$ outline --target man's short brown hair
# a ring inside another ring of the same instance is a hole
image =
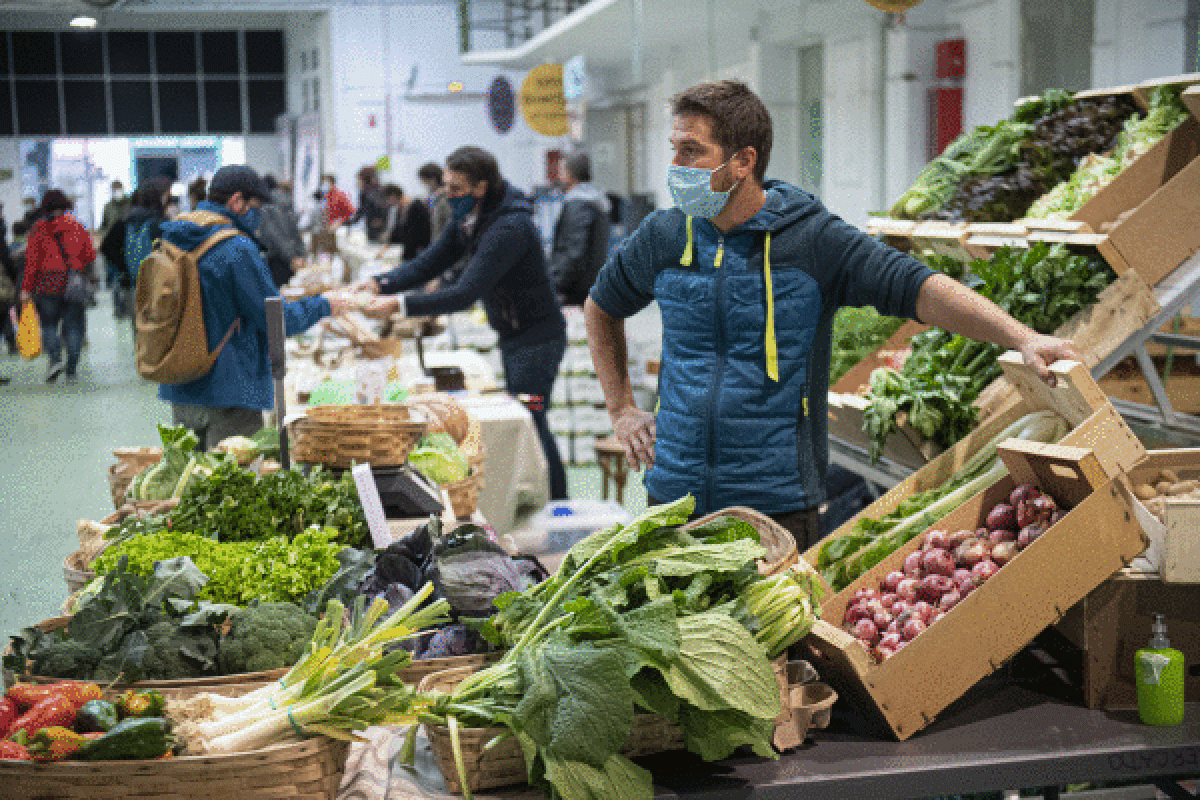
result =
[[[672,115],[697,115],[710,119],[714,141],[723,148],[725,157],[730,158],[745,147],[753,147],[758,155],[753,175],[760,184],[764,180],[773,140],[772,125],[769,113],[759,97],[744,84],[738,81],[725,80],[693,86],[672,99]]]

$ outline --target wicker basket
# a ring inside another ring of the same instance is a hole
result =
[[[490,653],[419,660],[415,660],[399,672],[400,679],[407,685],[426,686],[425,679],[432,675],[442,675],[448,673],[459,676],[454,685],[463,678],[497,662],[504,656],[502,651]],[[429,691],[440,686],[436,684],[428,684],[430,689],[421,691]],[[441,683],[440,688],[454,688]]]
[[[369,463],[375,466],[402,466],[406,461],[409,453],[424,433],[426,426],[425,420],[413,418],[405,406],[393,404],[374,406],[319,406],[309,409],[308,417],[297,421],[291,427],[292,454],[297,462],[347,469],[357,463]]]
[[[94,571],[87,569],[87,561],[82,550],[73,552],[67,556],[64,562],[63,571],[69,595],[77,592],[95,579],[96,575]]]
[[[503,739],[489,749],[485,749],[492,741],[508,732],[508,728],[464,728],[459,730],[459,739],[469,788],[473,792],[527,783],[526,762],[520,746],[512,736]],[[682,732],[664,717],[653,714],[637,714],[630,735],[621,753],[629,758],[683,749],[684,741]],[[435,758],[449,791],[460,794],[461,788],[454,760],[449,729],[442,726],[426,726]]]
[[[320,736],[306,741],[276,745],[256,751],[222,756],[202,756],[134,761],[34,763],[0,760],[0,800],[29,800],[33,798],[61,798],[65,800],[95,800],[99,798],[123,798],[129,800],[227,800],[232,797],[238,800],[334,800],[342,778],[348,749],[347,744]]]
[[[752,509],[743,507],[732,507],[707,515],[684,526],[683,531],[699,526],[723,516],[732,517],[746,522],[756,529],[760,536],[760,542],[767,550],[767,556],[759,562],[759,572],[763,575],[774,575],[796,564],[798,560],[798,552],[794,536],[788,531],[765,515]]]
[[[144,470],[160,461],[162,456],[162,448],[158,447],[120,448],[113,452],[118,462],[110,466],[107,474],[114,508],[120,508],[124,503],[127,490],[133,479]]]
[[[484,476],[482,470],[471,471],[468,477],[460,481],[442,485],[441,487],[448,494],[454,515],[458,519],[465,519],[471,517],[477,509],[479,496],[483,485]]]

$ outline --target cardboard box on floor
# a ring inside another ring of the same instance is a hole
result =
[[[1060,362],[1050,366],[1058,384],[1052,388],[1040,380],[1032,370],[1024,364],[1019,354],[1010,352],[998,359],[1009,385],[1015,387],[1016,395],[1002,408],[961,441],[886,493],[853,519],[842,525],[821,543],[802,554],[810,563],[817,567],[819,552],[824,543],[849,534],[859,518],[879,519],[892,511],[911,495],[939,487],[953,479],[976,453],[1007,428],[1028,414],[1042,410],[1054,410],[1064,418],[1072,430],[1059,444],[1091,448],[1108,471],[1114,474],[1127,472],[1145,458],[1145,448],[1120,418],[1083,365],[1077,362]]]
[[[1200,673],[1193,668],[1200,660],[1200,616],[1195,612],[1200,605],[1200,585],[1165,584],[1155,574],[1139,574],[1124,570],[1102,584],[1069,610],[1056,627],[1073,644],[1083,651],[1082,674],[1081,678],[1084,702],[1089,708],[1116,709],[1134,708],[1137,704],[1134,668],[1136,650],[1146,647],[1150,638],[1153,615],[1158,612],[1165,616],[1171,646],[1181,651],[1192,670],[1185,672],[1185,700],[1200,703]]]
[[[904,741],[934,721],[937,715],[981,680],[998,669],[1039,634],[1144,549],[1147,541],[1134,516],[1132,495],[1117,479],[1120,473],[1109,446],[1110,457],[1101,459],[1096,451],[1058,445],[1011,441],[998,449],[1011,474],[943,519],[937,528],[952,531],[979,528],[994,505],[1007,499],[1015,485],[1034,482],[1070,512],[945,616],[887,661],[878,664],[855,637],[839,628],[850,596],[845,592],[823,604],[822,618],[803,642],[811,660],[823,678],[847,698],[872,711],[894,737]],[[862,576],[847,591],[879,587],[888,572],[901,569],[907,555],[923,547],[919,536]]]

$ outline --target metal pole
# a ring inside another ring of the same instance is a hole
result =
[[[286,374],[285,331],[281,298],[277,296],[265,299],[265,309],[267,325],[269,355],[274,386],[276,423],[280,434],[280,460],[284,470],[291,468],[287,431],[284,422],[286,411],[286,401],[284,387],[284,379]]]

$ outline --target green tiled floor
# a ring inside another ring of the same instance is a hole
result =
[[[66,592],[62,566],[64,558],[77,547],[76,523],[81,517],[102,518],[113,510],[106,477],[114,446],[156,444],[156,424],[170,419],[166,405],[157,400],[154,386],[140,379],[134,370],[132,336],[128,320],[113,320],[108,294],[101,294],[101,306],[88,313],[88,344],[83,353],[77,385],[44,383],[45,357],[30,362],[0,355],[0,375],[12,377],[12,382],[0,388],[0,637],[58,612]]]
[[[58,614],[66,591],[61,565],[68,554],[77,548],[76,523],[81,518],[101,518],[112,511],[106,475],[114,447],[157,444],[156,424],[169,421],[168,407],[157,399],[154,386],[140,379],[134,370],[132,334],[127,320],[113,320],[108,294],[101,294],[101,306],[88,313],[88,342],[80,367],[78,384],[44,384],[45,357],[29,362],[0,355],[0,376],[10,376],[13,382],[0,388],[0,639],[26,625]],[[570,495],[575,498],[599,499],[602,488],[598,467],[569,469]],[[631,475],[625,494],[625,506],[635,513],[645,507],[645,493],[639,475]]]

